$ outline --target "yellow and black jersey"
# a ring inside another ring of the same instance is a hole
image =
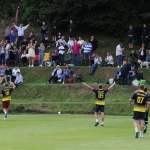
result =
[[[2,91],[2,101],[6,101],[11,100],[11,94],[13,89],[10,87],[4,87],[4,89]]]
[[[141,112],[145,112],[146,110],[146,105],[148,98],[146,93],[142,90],[138,90],[132,95],[131,99],[133,100],[134,104],[133,112],[134,111]]]
[[[93,89],[94,94],[95,92],[96,98],[96,104],[99,105],[105,105],[105,96],[108,91],[108,89],[104,90],[105,89]]]

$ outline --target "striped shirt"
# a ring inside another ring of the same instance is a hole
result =
[[[90,53],[92,50],[92,44],[90,43],[86,43],[83,47],[83,52],[86,53]]]

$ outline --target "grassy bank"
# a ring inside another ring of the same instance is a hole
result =
[[[52,70],[52,68],[41,68],[38,67],[34,68],[21,68],[21,71],[24,77],[24,84],[16,89],[11,96],[13,97],[11,111],[14,112],[27,112],[50,113],[55,113],[59,111],[66,113],[92,113],[94,109],[95,96],[94,93],[85,87],[81,83],[73,84],[48,84],[48,77]],[[107,103],[106,112],[108,114],[116,114],[127,115],[131,114],[131,109],[129,105],[128,100],[130,96],[134,90],[133,87],[127,86],[121,86],[117,85],[112,90],[106,98]],[[99,68],[94,77],[89,75],[89,67],[77,67],[73,69],[79,72],[83,75],[83,80],[94,86],[98,85],[97,83],[101,82],[102,83],[106,83],[108,79],[113,77],[115,72],[116,72],[116,68]],[[141,70],[144,74],[144,78],[148,81],[150,81],[150,70]]]
[[[76,71],[80,72],[82,74],[83,78],[86,82],[90,82],[90,83],[94,82],[98,82],[101,81],[106,82],[109,78],[113,78],[115,73],[117,70],[117,68],[109,67],[99,67],[97,71],[94,76],[90,76],[89,73],[89,67],[74,67],[73,70]],[[49,67],[48,69],[47,67],[41,68],[37,67],[33,68],[29,68],[25,67],[20,69],[24,77],[25,84],[28,83],[32,84],[33,83],[43,83],[41,84],[47,83],[49,75],[51,74],[53,68]],[[141,69],[140,72],[142,72],[144,75],[144,79],[150,82],[150,69]]]
[[[27,84],[29,85],[24,85],[14,91],[13,96],[12,107],[12,111],[19,112],[31,112],[52,113],[56,113],[60,111],[64,113],[92,113],[94,109],[95,96],[93,92],[88,89],[81,84],[77,84],[71,85],[72,84],[60,85],[46,85],[38,84],[40,85],[34,84],[31,85]],[[129,115],[131,112],[131,108],[130,108],[128,100],[133,91],[133,88],[128,86],[117,86],[108,94],[106,99],[107,103],[107,108],[106,110],[107,114],[116,114]],[[96,85],[94,84],[90,84],[94,86]]]

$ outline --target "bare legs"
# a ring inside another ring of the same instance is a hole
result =
[[[144,120],[135,120],[133,121],[135,132],[135,137],[138,138],[143,138],[144,137],[143,133],[144,131]]]

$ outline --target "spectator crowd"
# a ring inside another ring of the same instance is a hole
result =
[[[56,33],[52,35],[53,45],[49,37],[49,32],[47,24],[43,21],[40,30],[40,35],[38,36],[32,31],[28,31],[30,24],[25,25],[21,24],[18,27],[15,23],[8,29],[6,35],[4,39],[0,41],[0,65],[3,66],[21,66],[19,65],[31,67],[37,66],[41,67],[46,66],[57,66],[55,69],[58,70],[53,72],[49,80],[50,83],[56,73],[58,76],[58,81],[61,77],[62,84],[68,75],[68,69],[65,69],[59,78],[59,71],[58,66],[74,66],[86,65],[90,66],[90,74],[93,76],[99,66],[109,66],[113,67],[117,66],[120,70],[124,65],[124,61],[129,64],[131,69],[129,71],[133,70],[133,67],[136,72],[139,67],[144,67],[149,68],[150,62],[150,52],[149,48],[150,32],[149,28],[144,24],[142,28],[137,30],[137,29],[130,25],[127,36],[128,38],[128,47],[125,47],[121,42],[117,44],[116,49],[116,54],[114,58],[110,51],[106,51],[105,58],[102,57],[97,54],[98,45],[98,41],[93,34],[88,38],[84,39],[84,38],[80,36],[74,37],[76,36],[70,36],[66,37],[61,33]],[[139,50],[137,50],[137,42],[140,46]]]
[[[2,84],[6,82],[13,82],[16,87],[20,86],[23,82],[23,77],[19,68],[17,67],[12,68],[6,67],[2,66],[4,67],[0,67],[0,84]]]

